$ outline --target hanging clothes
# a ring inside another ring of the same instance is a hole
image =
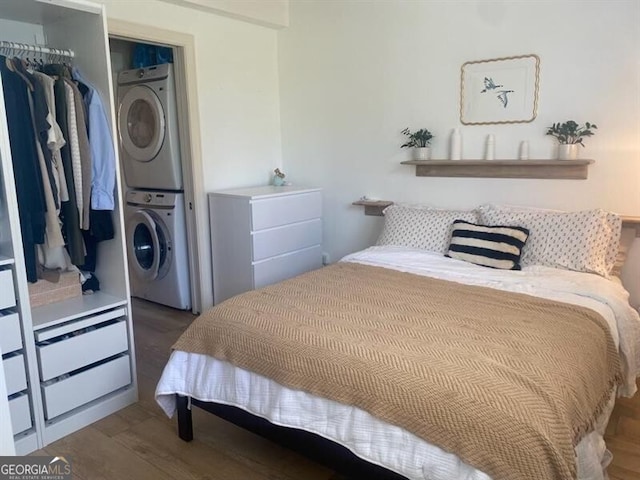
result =
[[[65,249],[65,242],[62,233],[62,223],[59,216],[62,202],[68,201],[68,195],[60,153],[60,149],[66,142],[55,118],[54,79],[40,72],[34,71],[32,75],[42,88],[47,108],[46,120],[49,128],[40,136],[45,137],[45,144],[41,146],[46,162],[47,158],[46,152],[49,152],[48,158],[51,162],[54,181],[54,188],[58,196],[54,211],[48,198],[46,184],[44,192],[47,208],[46,219],[47,223],[45,244],[38,246],[38,263],[46,269],[67,271],[72,265],[68,254]],[[57,228],[53,225],[57,223]]]
[[[44,89],[40,83],[31,72],[29,72],[21,59],[14,57],[11,61],[15,71],[20,73],[22,77],[26,79],[33,88],[30,97],[30,106],[33,125],[36,135],[36,141],[41,147],[40,151],[44,157],[44,163],[45,169],[42,173],[43,182],[48,182],[54,201],[54,206],[58,204],[58,193],[54,176],[51,154],[47,146],[47,138],[50,125],[47,119],[49,112],[46,100]]]
[[[99,242],[113,239],[115,236],[114,226],[111,211],[103,210],[95,210],[91,209],[91,227],[89,231],[83,231],[87,254],[83,265],[78,266],[82,272],[87,272],[94,273],[97,267]]]
[[[37,188],[43,185],[42,175],[36,150],[36,134],[30,117],[29,96],[27,85],[22,77],[11,69],[11,62],[7,57],[0,55],[0,73],[2,80],[11,151],[15,180],[27,280],[31,282],[37,282],[37,267],[36,244],[44,244],[45,234],[45,204],[42,188]]]
[[[78,134],[78,128],[73,90],[68,83],[67,79],[63,79],[64,83],[67,114],[67,138],[70,149],[72,163],[73,181],[75,193],[76,205],[78,212],[79,227],[83,230],[83,213],[84,203],[82,173],[82,164]]]
[[[69,199],[63,165],[60,150],[67,143],[56,119],[56,115],[54,91],[55,80],[49,76],[41,72],[35,71],[33,74],[43,87],[49,113],[47,120],[50,127],[47,133],[47,146],[51,154],[55,181],[59,199],[57,209],[60,210],[62,202],[67,202]]]
[[[114,199],[115,185],[115,151],[107,113],[99,93],[82,75],[77,68],[72,68],[72,78],[78,82],[79,90],[83,93],[86,110],[92,165],[92,178],[90,224],[89,232],[83,231],[87,254],[84,265],[79,267],[82,271],[95,272],[97,266],[99,242],[112,239],[115,235],[112,214],[115,203]]]
[[[82,209],[80,219],[80,228],[83,230],[89,230],[90,226],[91,193],[92,175],[92,158],[87,126],[85,106],[82,95],[75,83],[71,80],[65,79],[65,81],[72,91],[75,110],[75,117],[77,125],[77,136],[81,165],[82,199]]]
[[[85,251],[84,242],[80,228],[79,213],[78,213],[71,154],[67,140],[67,144],[61,148],[61,155],[69,198],[69,202],[63,202],[61,210],[61,218],[63,222],[63,230],[69,255],[73,264],[78,265],[84,264]],[[65,140],[69,138],[68,111],[67,107],[65,82],[63,78],[70,78],[69,70],[64,65],[46,65],[43,70],[44,73],[57,77],[54,84],[54,93],[56,116]]]
[[[47,120],[48,111],[43,87],[33,75],[25,70],[20,59],[13,59],[13,64],[16,70],[20,70],[23,76],[29,80],[35,89],[29,97],[30,115],[35,135],[34,141],[42,179],[42,191],[46,207],[45,218],[45,237],[44,246],[51,248],[59,248],[65,246],[56,206],[57,192],[54,192],[55,185],[52,166],[47,164],[51,162],[51,156],[46,157],[44,151],[48,151],[46,144],[46,133],[49,127]],[[42,147],[44,142],[44,150]]]
[[[79,82],[80,91],[84,93],[84,98],[88,120],[88,130],[91,149],[93,174],[92,175],[91,208],[95,210],[114,210],[115,172],[115,152],[113,138],[109,125],[108,115],[99,92],[84,78],[78,69],[74,67],[72,72],[73,79]]]

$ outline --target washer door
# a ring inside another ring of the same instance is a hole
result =
[[[150,214],[142,210],[138,210],[129,220],[127,232],[127,241],[130,257],[129,262],[134,272],[138,278],[147,281],[154,281],[158,276],[161,257],[161,249],[159,239],[157,233],[157,226],[155,221]]]
[[[158,97],[152,89],[143,85],[137,85],[127,91],[120,103],[118,115],[118,121],[120,140],[123,149],[134,159],[141,162],[149,162],[155,158],[163,145],[165,134],[165,118],[163,106]]]

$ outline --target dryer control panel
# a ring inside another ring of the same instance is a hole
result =
[[[133,190],[126,193],[126,204],[131,205],[167,208],[175,207],[176,203],[176,194],[171,192],[163,192],[143,191]]]

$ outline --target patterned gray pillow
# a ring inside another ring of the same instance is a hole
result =
[[[621,227],[621,221],[619,217],[599,209],[579,212],[560,212],[529,209],[517,210],[509,207],[505,209],[485,205],[478,209],[481,222],[488,224],[499,224],[514,223],[529,229],[530,235],[523,251],[522,265],[542,265],[597,274],[607,277],[615,263]]]
[[[441,210],[418,206],[413,207],[398,205],[392,205],[384,210],[385,222],[383,230],[376,243],[380,246],[385,245],[404,246],[423,249],[434,252],[445,254],[447,251],[451,235],[453,221],[459,219],[474,223],[478,222],[476,211],[463,211]]]

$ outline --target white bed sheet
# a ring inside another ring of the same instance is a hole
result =
[[[369,462],[384,466],[414,480],[489,480],[489,476],[463,462],[455,455],[447,452],[398,427],[382,422],[361,409],[286,388],[267,378],[204,355],[175,351],[164,370],[156,391],[156,401],[170,417],[175,413],[175,392],[202,400],[233,405],[265,418],[276,424],[306,430],[338,442]],[[534,295],[589,307],[599,312],[608,322],[615,342],[620,346],[624,361],[626,384],[620,391],[628,395],[634,393],[637,361],[635,346],[640,338],[640,320],[637,313],[628,306],[626,293],[620,284],[592,275],[541,267],[530,267],[520,272],[493,270],[444,257],[428,252],[400,247],[373,247],[346,257],[341,260],[385,267],[438,278]],[[584,437],[576,448],[579,480],[604,480],[603,469],[610,459],[602,438],[615,398],[613,394],[610,403],[593,432]]]

